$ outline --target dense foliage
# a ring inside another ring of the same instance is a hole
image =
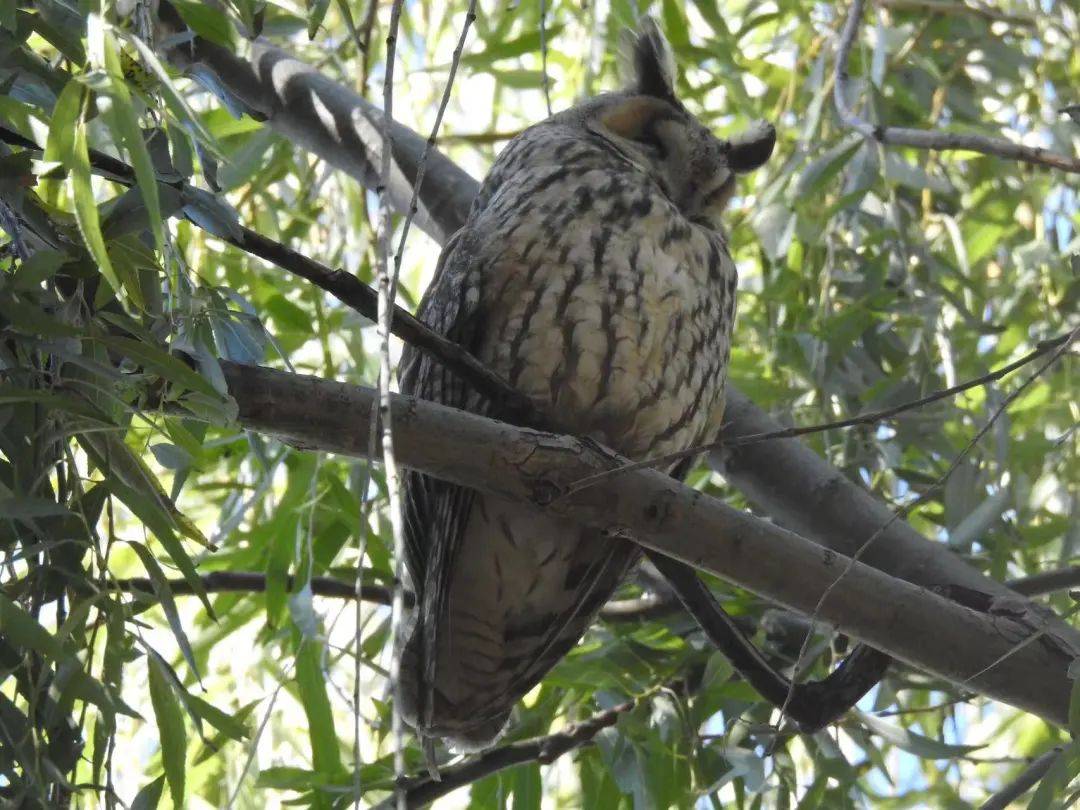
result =
[[[0,553],[0,802],[18,807],[129,806],[350,806],[358,783],[363,805],[385,798],[393,776],[388,687],[390,620],[386,605],[312,595],[311,577],[352,579],[362,558],[366,586],[392,584],[390,524],[381,466],[298,450],[239,427],[217,359],[262,364],[370,386],[379,367],[373,325],[325,292],[227,244],[240,224],[370,283],[375,268],[375,194],[254,118],[230,114],[228,95],[202,75],[177,71],[154,49],[151,2],[0,2],[0,215]],[[618,34],[652,12],[673,43],[685,104],[722,134],[760,117],[776,123],[780,141],[772,162],[741,185],[729,222],[742,280],[731,379],[761,406],[791,424],[814,424],[910,400],[999,367],[1080,324],[1080,219],[1076,175],[987,154],[881,146],[841,125],[833,101],[835,46],[849,8],[843,3],[612,0],[588,2],[480,2],[439,135],[439,146],[478,178],[511,135],[556,108],[617,84]],[[777,732],[776,718],[678,611],[651,611],[632,621],[603,620],[519,707],[507,740],[542,736],[634,698],[617,723],[550,765],[533,761],[481,779],[455,795],[471,807],[803,807],[965,807],[986,798],[1052,745],[1069,741],[1066,730],[902,666],[836,727],[810,737]],[[965,448],[1007,394],[1040,365],[884,423],[808,436],[816,450],[906,515],[913,526],[1000,581],[1067,565],[1080,557],[1080,405],[1075,354],[1066,353],[1022,393],[974,448]],[[1080,150],[1080,123],[1060,110],[1080,100],[1080,23],[1075,6],[1060,0],[881,0],[869,7],[851,57],[850,103],[871,123],[998,136],[1072,156]],[[389,5],[352,0],[172,2],[199,36],[244,54],[255,30],[380,104]],[[432,128],[468,3],[415,0],[401,13],[393,116],[425,135]],[[806,624],[753,595],[714,583],[776,663],[794,663]],[[433,269],[438,246],[413,227],[405,254],[399,302],[412,309]],[[1069,746],[1038,785],[1033,807],[1073,797],[1080,755]],[[803,675],[822,675],[833,660],[830,629],[819,627],[801,664]],[[214,572],[259,572],[265,586],[219,593],[199,576]],[[697,487],[742,507],[746,499],[705,465],[689,479]],[[624,585],[623,599],[661,588],[645,576]],[[423,754],[409,739],[409,772],[423,773]],[[1076,605],[1060,591],[1047,604],[1067,615]],[[123,160],[134,172],[104,172],[105,155]]]

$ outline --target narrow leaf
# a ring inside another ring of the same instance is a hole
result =
[[[180,704],[174,691],[171,679],[157,653],[151,651],[147,658],[149,692],[158,727],[165,775],[175,808],[184,807],[185,781],[186,729]]]

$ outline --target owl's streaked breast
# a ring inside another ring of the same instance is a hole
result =
[[[524,167],[506,174],[478,221],[478,227],[488,227],[492,238],[480,257],[480,301],[487,325],[481,358],[518,388],[557,415],[565,429],[593,437],[634,458],[668,452],[711,437],[718,428],[733,317],[736,272],[721,235],[686,220],[652,182],[629,171],[609,154],[597,154],[579,143],[563,163]]]

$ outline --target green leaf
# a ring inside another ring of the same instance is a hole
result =
[[[539,53],[540,47],[540,33],[538,29],[514,39],[487,43],[487,47],[482,52],[466,54],[461,59],[461,65],[477,68],[490,66],[494,62],[499,60],[523,55],[529,53]],[[549,26],[546,31],[546,35],[549,41],[560,33],[564,26],[560,24]]]
[[[329,0],[307,0],[307,34],[309,39],[313,40],[322,24],[329,7]]]
[[[809,163],[803,170],[796,185],[794,196],[795,201],[805,200],[816,194],[843,169],[863,144],[862,136],[856,135],[846,139],[839,144],[827,150]]]
[[[159,803],[164,787],[164,774],[153,780],[140,789],[131,804],[130,810],[155,810]]]
[[[142,366],[164,378],[185,388],[218,399],[222,397],[207,380],[178,358],[154,345],[130,338],[119,336],[102,336],[97,339],[110,348],[122,353]]]
[[[174,806],[178,808],[184,807],[187,735],[181,707],[165,665],[156,652],[149,650],[147,658],[149,694],[157,723],[165,775]]]
[[[164,227],[158,193],[157,176],[137,118],[122,70],[117,42],[110,31],[105,29],[103,39],[105,69],[111,81],[112,104],[109,110],[109,119],[114,133],[128,155],[134,170],[156,248],[160,252],[164,250]]]
[[[917,756],[928,759],[946,759],[958,756],[964,756],[985,746],[982,745],[955,745],[943,743],[892,724],[871,715],[856,711],[852,713],[871,731],[896,746]]]
[[[301,639],[296,657],[296,680],[300,700],[306,716],[312,752],[312,761],[316,770],[331,779],[343,770],[333,716],[326,688],[326,676],[322,668],[322,644],[313,640]]]
[[[204,741],[204,747],[194,756],[193,765],[199,765],[213,757],[229,739],[238,740],[250,737],[246,723],[254,710],[261,701],[255,700],[246,704],[232,714],[226,714],[206,703],[196,696],[188,694],[188,710],[200,715],[200,719],[211,724],[217,731],[212,738]],[[202,704],[211,708],[214,712],[208,712],[203,709]],[[220,712],[220,718],[213,713]]]
[[[45,408],[58,410],[88,418],[100,424],[112,424],[109,418],[91,403],[81,399],[75,395],[64,392],[39,389],[26,389],[15,386],[0,383],[0,405],[23,402],[35,403]]]
[[[17,519],[29,519],[45,517],[69,517],[73,516],[69,509],[63,505],[47,499],[29,496],[19,496],[17,497],[0,497],[0,513],[4,518]]]
[[[188,538],[209,549],[214,547],[193,522],[180,512],[143,459],[132,451],[117,430],[107,431],[92,431],[79,434],[80,442],[100,467],[122,482],[133,491],[140,493],[163,514],[171,528],[177,528]]]
[[[513,778],[513,795],[512,810],[540,810],[543,793],[539,763],[532,763],[516,769]]]
[[[162,545],[196,595],[200,598],[210,615],[214,615],[211,604],[193,563],[174,531],[173,526],[167,515],[155,500],[147,497],[117,480],[113,479],[106,483],[110,491],[114,494],[151,530]]]
[[[34,254],[20,264],[15,274],[15,281],[14,285],[17,290],[28,292],[40,288],[41,284],[54,276],[61,266],[71,259],[66,254],[55,250],[45,248],[37,250]]]
[[[235,50],[235,38],[233,28],[227,16],[211,4],[189,0],[172,0],[172,4],[180,14],[186,24],[198,35],[231,51]]]
[[[92,186],[85,122],[82,118],[82,109],[84,102],[84,88],[74,78],[65,88],[57,103],[50,132],[48,152],[54,146],[59,152],[59,157],[69,169],[68,181],[75,208],[75,217],[84,240],[102,275],[114,291],[119,293],[124,287],[111,262],[101,230],[99,213]],[[133,284],[126,290],[136,305],[143,306],[141,290]]]
[[[6,596],[0,593],[0,634],[11,644],[30,649],[58,663],[71,667],[69,684],[73,697],[93,703],[109,715],[118,712],[138,717],[136,713],[117,698],[104,686],[85,672],[82,664],[75,655],[67,651],[55,637],[31,616]]]
[[[65,86],[59,96],[54,107],[43,159],[46,162],[64,163],[75,150],[75,130],[81,115],[85,88],[81,82],[71,78]]]
[[[223,711],[194,694],[188,693],[184,695],[184,701],[190,711],[199,719],[208,723],[228,738],[237,741],[241,741],[249,737],[249,733],[243,719],[258,702],[251,703],[242,711],[233,715]]]
[[[143,64],[151,70],[160,82],[161,95],[169,109],[191,134],[201,140],[206,147],[218,157],[223,157],[223,151],[218,143],[202,124],[200,120],[174,86],[166,70],[154,52],[138,37],[131,36],[127,39],[138,51]]]
[[[1040,782],[1036,791],[1027,807],[1027,810],[1049,810],[1053,808],[1066,807],[1064,803],[1056,803],[1054,799],[1061,795],[1063,790],[1076,775],[1076,767],[1080,759],[1080,742],[1073,741],[1062,749]]]
[[[52,314],[46,312],[39,307],[18,301],[10,295],[0,296],[0,312],[15,330],[28,334],[56,338],[76,338],[84,336],[82,330],[62,322]]]
[[[192,672],[198,680],[198,670],[192,650],[177,609],[171,586],[157,561],[151,553],[143,544],[136,541],[127,541],[129,545],[138,555],[149,578],[155,595],[164,613],[179,647]]]

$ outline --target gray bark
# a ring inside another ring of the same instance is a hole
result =
[[[397,395],[393,402],[394,444],[399,459],[404,465],[458,484],[529,503],[609,533],[617,542],[636,541],[805,614],[810,614],[911,665],[1034,713],[1052,723],[1066,724],[1071,686],[1066,670],[1077,653],[1019,596],[991,603],[987,612],[976,611],[816,544],[760,518],[732,508],[653,470],[637,470],[611,477],[568,497],[557,497],[568,484],[611,467],[620,461],[574,438],[520,428],[428,402]],[[240,422],[247,428],[275,436],[297,447],[356,456],[367,455],[373,390],[261,368],[222,363],[231,395],[238,401]]]

